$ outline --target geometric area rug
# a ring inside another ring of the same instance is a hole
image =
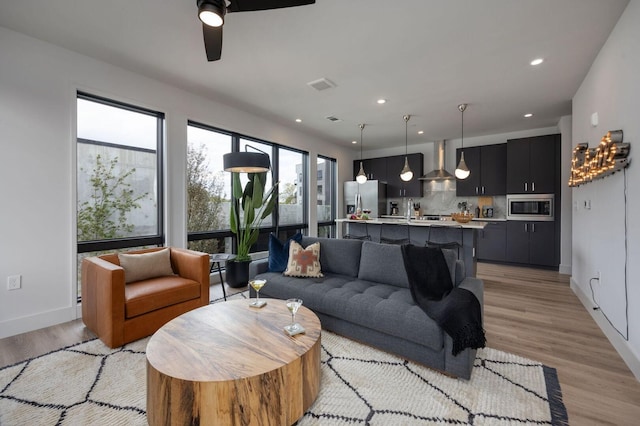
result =
[[[443,425],[457,424],[482,425],[567,425],[568,421],[555,369],[521,357],[488,348],[478,351],[472,377],[469,381],[454,379],[414,363],[323,330],[321,386],[318,398],[299,422],[298,426],[319,425]],[[0,425],[146,425],[146,386],[145,351],[148,337],[116,349],[110,349],[97,339],[73,345],[0,369]]]
[[[470,381],[454,379],[414,363],[323,330],[322,335],[322,373],[319,397],[299,422],[298,426],[321,425],[446,425],[454,424],[485,425],[567,425],[568,421],[555,369],[521,357],[491,349],[479,349]],[[118,349],[110,349],[97,339],[74,345],[0,369],[0,425],[146,425],[146,384],[145,353],[148,337]]]

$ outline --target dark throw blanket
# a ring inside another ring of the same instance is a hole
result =
[[[486,340],[482,326],[481,309],[480,303],[474,294],[469,290],[453,286],[449,270],[441,249],[408,245],[403,245],[401,249],[412,296],[415,303],[447,333],[453,340],[452,354],[456,355],[466,348],[478,348],[485,347]]]

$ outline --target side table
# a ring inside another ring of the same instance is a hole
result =
[[[222,253],[209,254],[210,258],[210,274],[214,272],[214,265],[217,266],[217,270],[219,274],[220,281],[222,288],[224,300],[226,301],[226,292],[223,277],[221,272],[222,264],[226,264],[227,261],[235,259],[236,255],[232,254]]]

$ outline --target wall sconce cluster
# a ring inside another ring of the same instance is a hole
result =
[[[589,148],[587,143],[580,143],[573,149],[571,169],[571,176],[568,183],[569,187],[575,187],[593,180],[605,177],[625,168],[631,163],[628,157],[630,150],[630,143],[622,143],[623,137],[623,130],[616,130],[614,131],[609,131],[601,140],[599,145],[595,148]]]

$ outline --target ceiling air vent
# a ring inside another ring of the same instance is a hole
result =
[[[327,116],[326,119],[329,119],[327,120],[334,122],[338,122],[342,120],[334,116]]]
[[[321,91],[332,88],[336,87],[336,84],[325,78],[323,78],[307,83],[307,85],[317,90],[317,91]]]

